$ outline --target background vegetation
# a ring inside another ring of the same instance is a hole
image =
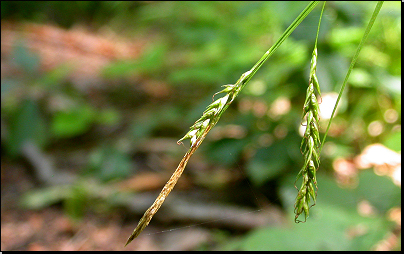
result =
[[[145,209],[149,206],[187,149],[175,144],[199,117],[221,85],[233,83],[263,55],[308,3],[302,2],[22,2],[1,1],[2,32],[1,123],[2,240],[2,250],[53,249],[70,246],[74,249],[120,249]],[[193,245],[182,249],[301,250],[348,250],[401,249],[401,97],[401,7],[398,1],[384,4],[354,69],[325,144],[318,173],[318,201],[306,223],[294,224],[293,206],[297,191],[293,184],[304,160],[299,150],[302,135],[300,119],[309,77],[310,59],[321,9],[320,5],[308,16],[246,86],[190,161],[183,177],[166,202],[186,197],[209,204],[246,208],[275,221],[249,227],[231,227],[248,213],[225,214],[198,220],[162,208],[145,231],[128,249],[170,249],[170,241],[182,247],[177,231],[204,229],[202,236],[192,238]],[[327,2],[319,34],[317,72],[322,92],[320,134],[324,134],[327,121],[327,112],[331,110],[354,53],[377,2]],[[33,229],[31,214],[46,220],[46,209],[63,211],[72,225],[68,233],[54,225],[50,229],[43,223],[28,236],[6,233],[19,230],[15,215]],[[82,231],[90,217],[101,223],[106,220],[121,225],[122,231],[96,235],[101,226]],[[187,226],[193,227],[156,235],[146,234]],[[80,245],[71,239],[91,239]],[[53,239],[48,239],[51,231],[61,232]],[[228,225],[216,221],[225,219],[232,221]]]

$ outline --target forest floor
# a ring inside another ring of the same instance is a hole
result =
[[[38,185],[35,180],[30,174],[30,170],[23,164],[1,160],[1,251],[9,250],[48,251],[54,250],[56,251],[79,250],[83,251],[94,250],[164,250],[179,250],[191,250],[204,243],[208,243],[211,235],[208,230],[201,228],[197,226],[164,234],[149,235],[145,233],[125,248],[124,243],[136,225],[138,218],[128,221],[127,214],[116,212],[111,212],[104,216],[87,214],[79,221],[75,221],[68,217],[60,204],[37,210],[28,210],[21,207],[18,202],[23,193]],[[160,232],[165,228],[157,228],[155,222],[145,232]],[[182,239],[177,242],[173,239]]]

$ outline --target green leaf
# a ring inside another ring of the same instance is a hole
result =
[[[121,118],[120,112],[114,109],[110,108],[107,108],[100,111],[96,119],[95,119],[98,123],[111,126],[118,124],[120,122]]]
[[[310,216],[306,223],[292,224],[282,227],[275,227],[271,226],[266,228],[251,231],[240,245],[239,250],[287,250],[291,251],[296,250],[304,251],[327,250],[370,250],[378,241],[382,240],[385,236],[392,228],[392,223],[387,220],[384,216],[377,216],[369,218],[359,215],[357,211],[357,205],[362,195],[351,189],[343,189],[339,187],[333,179],[323,174],[317,174],[319,189],[316,205],[310,211]],[[291,221],[294,216],[294,211],[293,206],[297,191],[293,186],[295,176],[291,174],[284,178],[280,185],[280,192],[283,204]],[[351,232],[357,230],[363,230],[363,233],[350,236]],[[371,185],[375,186],[374,181]]]
[[[382,218],[365,218],[360,216],[353,210],[348,211],[336,206],[326,206],[316,205],[316,209],[312,212],[315,216],[311,215],[309,222],[291,225],[284,228],[271,227],[255,230],[248,234],[241,246],[241,250],[258,251],[272,251],[276,250],[287,251],[317,251],[358,250],[370,250],[376,242],[381,241],[388,231],[389,222]],[[364,235],[349,237],[349,232],[358,228],[364,229]]]
[[[81,105],[83,106],[74,108],[69,111],[60,111],[55,114],[52,120],[51,130],[54,135],[65,138],[69,137],[73,137],[84,133],[89,130],[96,116],[95,110],[91,107],[86,105]]]
[[[375,174],[372,170],[366,170],[359,173],[359,183],[357,191],[360,198],[365,199],[371,203],[380,212],[385,213],[391,208],[395,206],[401,206],[401,192],[400,187],[396,186],[390,178],[386,176],[379,176]]]
[[[72,71],[73,67],[70,65],[66,64],[62,64],[55,67],[57,68],[52,69],[47,72],[42,76],[40,78],[37,83],[41,85],[41,86],[50,90],[59,86],[63,84],[63,82]]]
[[[144,55],[143,54],[140,60],[139,65],[139,66],[143,73],[147,73],[152,74],[159,70],[161,70],[165,62],[167,49],[166,45],[162,43],[162,44],[158,45],[154,45],[147,50]]]
[[[318,184],[318,190],[317,199],[315,209],[312,209],[314,214],[315,214],[318,205],[324,203],[328,205],[333,205],[337,204],[341,207],[348,210],[355,210],[358,198],[354,191],[350,189],[343,189],[338,186],[334,180],[327,176],[321,173],[321,171],[317,171],[316,176]],[[296,195],[298,191],[294,186],[295,179],[297,178],[293,175],[289,175],[284,178],[280,185],[280,194],[282,198],[284,206],[286,207],[289,213],[293,214],[293,211],[295,200]],[[301,180],[296,182],[296,186],[300,186]]]
[[[1,81],[1,90],[2,108],[3,106],[3,101],[6,97],[7,99],[7,95],[12,95],[13,89],[17,88],[21,85],[17,80],[5,78],[2,78]]]
[[[93,152],[90,156],[89,163],[87,169],[87,173],[93,174],[101,180],[104,181],[108,181],[114,179],[127,177],[130,173],[133,167],[131,163],[130,157],[124,153],[112,147],[108,146],[104,146],[99,149]]]
[[[331,45],[339,47],[345,47],[349,44],[355,44],[355,45],[359,43],[363,35],[363,28],[361,27],[343,27],[339,28],[335,28],[331,30],[330,39]]]
[[[70,194],[70,186],[54,186],[38,190],[32,190],[27,192],[23,194],[20,200],[20,205],[25,208],[39,210],[62,201],[67,198]]]
[[[247,174],[254,184],[261,185],[277,176],[287,167],[288,163],[288,155],[285,149],[285,142],[280,142],[276,143],[271,146],[267,148],[262,148],[258,150],[252,159],[248,162],[247,167]]]
[[[233,164],[240,159],[240,155],[245,146],[250,141],[245,138],[243,139],[231,139],[225,138],[227,139],[222,139],[216,142],[209,144],[209,147],[204,151],[208,158],[216,163],[227,166],[235,165]]]
[[[135,75],[154,74],[161,69],[165,62],[167,49],[165,45],[161,44],[162,45],[154,45],[145,51],[141,57],[137,59],[133,60],[124,60],[112,63],[107,66],[103,69],[103,75],[108,78],[123,77],[131,76]]]
[[[400,152],[401,150],[401,131],[397,131],[397,132],[390,133],[384,141],[383,144],[387,147],[395,151]]]
[[[351,75],[349,81],[350,81],[350,85],[354,87],[372,87],[372,78],[370,74],[363,69],[357,68],[352,70]]]
[[[7,144],[8,152],[13,156],[19,153],[21,147],[25,142],[30,140],[34,142],[38,145],[43,145],[46,141],[45,123],[41,117],[38,106],[36,102],[32,100],[25,100],[15,114],[11,118],[9,135],[7,140]]]
[[[78,184],[71,187],[70,192],[68,197],[65,201],[64,204],[64,208],[67,214],[72,218],[76,220],[81,219],[84,214],[84,213],[88,207],[89,195],[85,187],[79,184]]]
[[[138,68],[139,65],[138,60],[124,60],[116,62],[115,62],[108,65],[103,69],[102,73],[105,78],[110,78],[123,77],[131,75],[135,75],[139,73]]]
[[[39,56],[33,53],[28,50],[26,45],[25,44],[22,40],[19,40],[13,47],[12,58],[16,64],[22,67],[26,72],[31,74],[35,74],[38,72],[40,60]]]

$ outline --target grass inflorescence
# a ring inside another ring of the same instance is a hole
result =
[[[315,90],[321,96],[318,80],[316,75],[317,57],[317,42],[321,19],[324,10],[325,2],[321,13],[314,50],[312,55],[309,84],[303,109],[302,119],[306,118],[306,129],[302,140],[300,149],[304,157],[304,164],[297,176],[296,181],[302,176],[302,184],[297,196],[295,206],[295,222],[302,222],[298,218],[303,212],[306,220],[309,214],[309,208],[316,204],[317,187],[316,172],[320,163],[320,153],[326,137],[339,100],[361,49],[380,10],[383,3],[381,0],[377,5],[357,50],[353,58],[349,69],[343,84],[336,104],[322,142],[320,142],[319,131],[319,108]],[[314,8],[318,3],[318,1],[311,1],[302,12],[286,30],[278,40],[249,71],[245,72],[235,84],[227,85],[219,92],[214,95],[225,92],[224,96],[211,103],[203,113],[202,117],[197,120],[191,127],[184,137],[180,139],[177,143],[182,143],[183,140],[190,139],[190,147],[179,164],[177,168],[149,209],[144,213],[137,226],[126,242],[125,246],[140,234],[149,223],[173,188],[180,177],[188,161],[192,155],[200,145],[208,133],[216,124],[223,113],[233,101],[242,89],[264,63]],[[315,202],[309,206],[312,199]]]
[[[214,95],[224,93],[224,96],[212,102],[203,113],[201,117],[191,126],[189,131],[176,143],[180,143],[186,139],[190,139],[190,148],[186,153],[171,177],[165,185],[153,204],[146,211],[140,220],[138,224],[128,239],[125,245],[127,245],[142,232],[149,223],[154,215],[158,210],[174,187],[183,172],[188,161],[192,155],[200,145],[210,130],[210,129],[214,127],[224,112],[233,101],[239,93],[254,75],[263,64],[279,47],[283,42],[306,17],[314,8],[318,3],[318,1],[312,1],[307,6],[285,31],[277,41],[261,58],[250,70],[242,74],[235,84],[225,85],[223,89]]]
[[[303,108],[302,121],[306,116],[306,129],[301,143],[300,150],[304,157],[304,163],[296,178],[295,187],[297,190],[296,183],[301,176],[302,178],[302,183],[296,199],[294,207],[295,217],[295,223],[305,222],[309,214],[310,207],[316,204],[317,189],[318,189],[317,185],[316,172],[320,164],[320,159],[321,143],[319,133],[319,107],[315,91],[315,89],[321,98],[321,93],[317,76],[316,77],[317,57],[317,44],[321,21],[326,1],[324,2],[320,16],[314,48],[312,55],[310,69],[309,85],[307,89],[305,102]],[[303,212],[304,214],[304,222],[298,219]],[[313,204],[309,207],[311,200],[313,200]]]
[[[309,84],[303,109],[303,113],[302,120],[306,115],[306,129],[301,144],[300,149],[304,157],[304,164],[297,176],[296,182],[302,176],[302,184],[298,193],[295,204],[295,222],[302,222],[298,218],[303,212],[305,217],[304,223],[309,215],[309,205],[311,200],[315,201],[311,206],[315,205],[317,192],[317,187],[316,172],[320,164],[319,153],[320,142],[319,131],[319,107],[315,92],[315,88],[321,97],[318,81],[316,74],[317,54],[317,47],[313,51],[311,63]]]

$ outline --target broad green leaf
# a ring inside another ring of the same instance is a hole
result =
[[[400,152],[401,150],[401,131],[396,131],[398,132],[394,132],[390,133],[384,141],[383,144],[387,147],[397,152]]]
[[[52,120],[51,130],[54,135],[65,138],[80,135],[88,131],[96,116],[96,112],[92,107],[85,105],[80,106],[72,109],[68,111],[60,111],[55,114]]]
[[[98,115],[96,119],[95,119],[98,123],[111,126],[115,125],[119,123],[121,119],[121,115],[120,112],[112,108],[106,108],[102,110],[101,110]]]
[[[350,250],[370,250],[376,243],[384,238],[388,231],[390,223],[383,218],[367,218],[359,216],[355,210],[346,210],[340,207],[337,204],[333,206],[325,205],[316,205],[315,209],[311,209],[313,215],[306,223],[294,224],[284,227],[269,227],[253,231],[247,235],[241,247],[242,250],[265,251],[277,250],[284,251],[327,251]],[[364,232],[357,235],[353,234],[354,230],[361,230]]]
[[[27,192],[23,194],[22,198],[20,200],[20,206],[30,209],[42,209],[51,205],[55,204],[64,200],[70,195],[70,186],[54,186],[38,190],[32,190]]]
[[[359,184],[357,188],[357,194],[359,198],[364,199],[368,201],[380,212],[385,213],[391,208],[395,206],[401,206],[401,191],[400,187],[396,186],[390,178],[386,176],[379,176],[375,174],[372,170],[366,170],[359,173]]]
[[[89,199],[89,195],[85,187],[79,184],[78,184],[71,187],[69,195],[65,201],[64,203],[64,207],[65,211],[69,216],[75,220],[81,219],[87,209],[89,208],[88,203]]]
[[[87,169],[87,173],[91,173],[101,180],[106,181],[119,178],[123,178],[129,175],[133,167],[130,157],[124,153],[112,147],[108,146],[104,146],[99,149],[95,151],[90,155],[89,162]]]
[[[249,143],[249,139],[229,139],[225,138],[213,143],[210,143],[205,152],[209,159],[216,163],[227,166],[232,166],[240,157],[240,155],[245,146],[245,145]]]
[[[285,149],[285,142],[278,142],[266,148],[262,148],[258,150],[252,159],[250,159],[247,165],[247,174],[254,184],[261,185],[266,182],[272,179],[281,173],[288,165],[288,155]]]
[[[38,145],[43,145],[46,141],[47,136],[45,130],[45,124],[42,118],[41,118],[38,106],[36,102],[32,100],[25,100],[20,107],[11,118],[8,138],[7,139],[7,148],[9,153],[14,156],[19,153],[21,147],[26,141],[30,141],[34,142]]]
[[[24,42],[25,41],[19,40],[13,46],[12,58],[15,63],[19,66],[23,68],[26,72],[32,74],[30,75],[34,75],[37,74],[39,67],[40,60],[39,56],[29,50]]]

